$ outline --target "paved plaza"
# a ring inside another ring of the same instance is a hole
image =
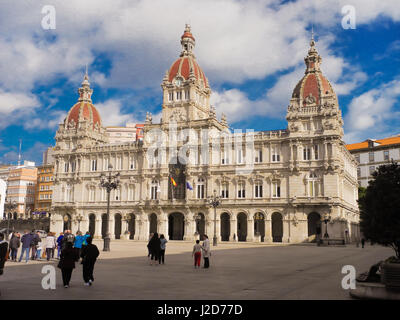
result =
[[[216,247],[212,247],[211,265],[209,269],[194,269],[191,254],[193,242],[171,241],[167,244],[165,265],[150,266],[148,261],[146,243],[133,241],[116,240],[111,243],[111,252],[101,252],[95,268],[95,281],[93,287],[84,287],[82,277],[82,266],[77,263],[68,290],[62,287],[61,271],[57,268],[57,290],[44,290],[41,286],[42,277],[41,268],[49,262],[43,261],[24,263],[7,262],[4,274],[0,279],[1,299],[139,299],[162,300],[199,299],[203,300],[224,299],[350,299],[348,291],[342,289],[341,282],[344,276],[341,272],[343,265],[354,265],[358,274],[367,270],[373,264],[392,255],[392,250],[376,245],[372,246],[368,245],[363,249],[354,245],[343,247],[318,247],[313,244],[295,245],[271,245],[252,243],[221,243]],[[95,244],[102,250],[102,241],[95,240]],[[56,266],[57,260],[50,263]]]

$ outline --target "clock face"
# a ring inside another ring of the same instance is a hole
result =
[[[178,86],[182,85],[181,84],[181,80],[180,79],[176,79],[175,81],[175,85]]]

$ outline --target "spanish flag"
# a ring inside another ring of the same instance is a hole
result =
[[[173,185],[174,186],[175,186],[176,188],[177,184],[173,178],[171,176],[170,178]]]

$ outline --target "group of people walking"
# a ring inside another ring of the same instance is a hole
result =
[[[61,270],[64,287],[68,289],[75,263],[82,259],[81,263],[83,266],[83,277],[85,286],[91,286],[94,280],[93,273],[94,267],[96,260],[99,255],[99,251],[96,245],[92,244],[92,238],[89,232],[84,235],[79,230],[74,236],[70,230],[66,230],[56,238],[54,232],[49,232],[46,237],[41,237],[39,232],[25,230],[22,236],[17,232],[10,234],[8,243],[6,240],[4,234],[0,233],[0,275],[3,273],[4,265],[8,258],[15,262],[21,262],[25,254],[26,263],[28,263],[30,257],[31,260],[39,260],[42,256],[42,250],[48,261],[54,257],[55,247],[59,250],[56,258],[60,260],[58,266]],[[21,252],[19,260],[17,260],[17,253],[22,244]]]
[[[153,260],[155,265],[159,264],[165,264],[165,257],[166,243],[168,242],[162,233],[159,238],[158,233],[151,233],[149,241],[147,245],[148,251],[148,257],[150,261],[150,265],[153,265]],[[204,244],[200,245],[200,240],[196,240],[196,244],[194,245],[192,253],[192,257],[194,257],[194,268],[200,268],[201,257],[203,254],[204,262],[204,268],[209,268],[209,258],[211,255],[210,245],[209,240],[207,235],[203,235],[203,243]]]
[[[66,243],[70,242],[78,253],[79,255],[83,245],[86,245],[86,239],[91,236],[88,231],[84,236],[79,230],[75,237],[70,230],[66,230],[60,234],[57,238],[55,232],[50,232],[44,237],[41,236],[40,232],[35,232],[35,229],[30,232],[25,230],[23,235],[17,232],[12,232],[9,236],[9,255],[12,261],[17,262],[21,262],[25,255],[25,261],[27,264],[29,260],[40,260],[45,257],[47,260],[54,259],[55,251],[56,247],[58,249],[57,258],[59,260],[61,252],[66,246]],[[20,258],[17,260],[18,251],[21,246]]]
[[[150,265],[153,265],[153,259],[156,265],[158,260],[158,264],[165,264],[165,257],[166,243],[168,242],[163,234],[161,234],[159,238],[158,233],[154,233],[150,234],[150,239],[147,246],[148,250],[148,257],[150,260]]]

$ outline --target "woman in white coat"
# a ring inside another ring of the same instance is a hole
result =
[[[209,268],[209,258],[211,255],[210,247],[210,243],[207,235],[203,235],[204,238],[202,246],[204,261],[204,268]]]
[[[55,236],[54,237],[55,233],[51,232],[50,232],[46,238],[45,242],[45,246],[46,250],[47,261],[51,260],[50,259],[54,254],[54,250],[57,244]]]

